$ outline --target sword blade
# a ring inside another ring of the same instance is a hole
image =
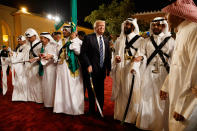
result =
[[[96,101],[96,104],[99,110],[100,115],[103,117],[104,117],[104,116],[101,109],[100,105],[96,96],[96,94],[94,88],[92,78],[90,74],[90,81],[92,90]]]
[[[27,62],[31,62],[29,61],[21,61],[12,63],[10,64],[15,64]]]

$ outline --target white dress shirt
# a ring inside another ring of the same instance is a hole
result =
[[[103,36],[101,35],[96,34],[97,39],[99,48],[100,50],[100,36],[103,43],[103,60],[104,62],[105,54],[105,46]]]

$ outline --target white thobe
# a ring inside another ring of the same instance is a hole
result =
[[[3,95],[5,95],[7,91],[8,87],[7,86],[7,72],[6,72],[8,67],[10,63],[10,58],[8,57],[1,57],[1,62],[3,75],[2,79],[3,91]]]
[[[57,67],[56,88],[55,93],[54,112],[59,113],[64,113],[73,115],[77,115],[84,114],[84,99],[83,84],[82,75],[79,67],[79,76],[73,76],[72,77],[71,72],[66,61],[64,60],[63,64],[58,64]],[[71,41],[72,43],[69,48],[74,51],[76,55],[79,55],[80,53],[80,48],[82,44],[82,41],[78,38],[76,38]],[[58,53],[59,51],[61,47],[59,47]]]
[[[30,47],[26,44],[22,45],[17,49],[17,52],[13,52],[13,56],[11,58],[13,64],[12,65],[12,74],[13,80],[12,85],[13,83],[14,88],[13,88],[12,101],[27,101],[27,83],[26,70],[25,62],[23,63],[19,63],[15,64],[13,63],[25,61],[29,59],[29,51]]]
[[[44,105],[46,107],[53,107],[54,105],[55,92],[56,80],[56,65],[53,60],[54,59],[46,60],[42,59],[41,62],[44,68],[44,74],[42,80],[43,97]],[[48,43],[48,44],[44,46],[44,55],[50,54],[54,56],[56,55],[56,50],[57,44],[55,43]]]
[[[168,113],[168,109],[167,104],[168,106],[168,101],[162,101],[160,98],[160,90],[164,82],[166,77],[168,74],[160,57],[158,53],[152,60],[146,68],[144,69],[141,84],[141,92],[140,111],[137,119],[136,126],[142,129],[149,130],[160,131],[164,130],[168,130],[167,126],[168,122],[167,123],[168,117],[166,117]],[[146,58],[143,62],[143,64],[146,64],[148,59],[155,50],[155,47],[154,47],[150,38],[146,38],[144,41],[140,50],[141,52]],[[162,48],[162,52],[167,54],[170,57],[168,58],[164,55],[163,55],[167,63],[170,65],[170,61],[174,47],[174,39],[170,38],[167,42]],[[161,33],[158,35],[153,35],[155,41],[158,46],[168,35],[163,34],[165,33]],[[154,70],[158,70],[158,73],[153,73]]]
[[[128,103],[129,95],[131,89],[133,74],[131,73],[131,69],[133,69],[133,62],[130,61],[132,60],[125,60],[124,55],[126,36],[124,35],[120,35],[122,36],[118,38],[116,42],[114,57],[114,59],[112,65],[112,71],[111,73],[113,82],[112,93],[112,100],[116,101],[115,102],[114,109],[114,119],[121,120],[119,121],[123,120],[123,118],[125,111],[127,103]],[[135,123],[137,114],[138,113],[139,103],[140,94],[139,89],[140,82],[139,66],[135,69],[136,71],[134,85],[133,89],[132,96],[125,122],[131,123]],[[139,48],[141,45],[142,38],[141,37],[137,39],[133,45],[135,48]],[[129,42],[134,38],[136,34],[133,32],[127,36],[128,43]],[[115,61],[115,57],[120,55],[121,61],[120,63],[116,63]],[[132,55],[136,55],[136,51],[134,49],[130,48]]]
[[[41,82],[41,76],[40,78],[38,71],[39,73],[39,64],[36,62],[30,63],[26,62],[28,63],[24,63],[27,65],[27,70],[26,72],[27,76],[28,92],[28,101],[31,101],[39,103],[43,103],[43,98]],[[42,45],[40,42],[40,44],[36,46],[33,50],[37,56],[40,54],[40,50],[41,50]],[[32,44],[32,46],[36,44],[36,43],[40,41],[37,38]],[[30,44],[29,45],[30,47]]]
[[[194,108],[196,107],[197,103],[197,99],[194,94],[193,94],[191,89],[197,89],[197,35],[197,23],[187,21],[183,21],[178,27],[178,31],[176,37],[176,45],[175,50],[173,55],[171,67],[168,79],[166,79],[163,88],[162,86],[162,90],[168,92],[169,94],[169,130],[172,131],[180,131],[184,130],[185,126],[186,128],[190,122],[190,118]],[[176,112],[182,115],[183,115],[186,120],[184,122],[180,122],[176,121],[173,117],[174,112]],[[196,119],[192,119],[196,121],[197,117]]]
[[[58,46],[61,46],[62,44],[62,39],[57,42]]]

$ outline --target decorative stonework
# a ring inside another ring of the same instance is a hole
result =
[[[137,18],[138,20],[142,20],[146,22],[149,22],[153,20],[151,19],[154,19],[156,17],[164,17],[166,14],[160,11],[152,11],[148,12],[140,12],[136,13],[133,15],[132,16],[133,18]]]

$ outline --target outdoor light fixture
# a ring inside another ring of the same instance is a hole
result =
[[[22,7],[21,10],[23,13],[28,13],[26,8],[24,7]]]
[[[56,16],[51,16],[53,15],[49,14],[47,16],[48,19],[53,20],[56,22],[59,22],[60,21],[60,17]]]
[[[47,18],[51,20],[52,19],[52,15],[50,14],[46,16],[48,17]]]
[[[57,15],[55,18],[56,23],[57,22],[61,21],[60,20],[60,19]]]

